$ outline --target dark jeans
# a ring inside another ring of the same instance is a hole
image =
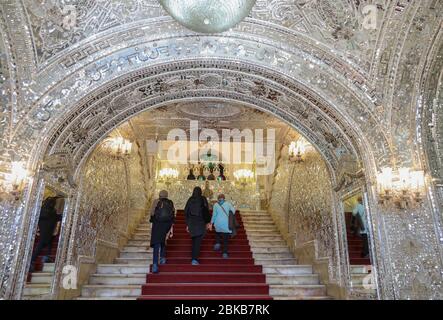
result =
[[[198,260],[198,259],[200,252],[201,243],[204,237],[204,233],[203,235],[192,237],[192,260]]]
[[[166,248],[164,243],[158,243],[154,245],[153,250],[153,264],[154,264],[158,265],[159,261],[159,254],[161,259],[166,257]]]
[[[39,241],[35,250],[32,256],[31,263],[33,264],[42,251],[46,248],[47,250],[47,255],[50,255],[51,253],[51,249],[52,237],[49,237],[45,236],[47,237],[42,237]]]
[[[366,257],[369,253],[369,247],[367,234],[363,234],[361,235],[363,242],[362,257]]]
[[[223,253],[228,253],[228,247],[229,243],[230,233],[222,233],[217,232],[215,236],[216,244],[221,244],[222,239],[223,241]]]

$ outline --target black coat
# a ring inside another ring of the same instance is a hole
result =
[[[167,234],[171,228],[173,224],[175,219],[173,218],[169,221],[157,221],[155,215],[151,214],[150,222],[152,223],[151,235],[150,246],[154,248],[154,244],[165,243]],[[172,204],[172,208],[175,208],[173,207],[173,203],[171,200],[167,199],[163,199],[163,201],[168,201]],[[158,202],[157,200],[154,204],[154,211]],[[174,212],[175,214],[175,209]]]
[[[190,197],[187,202],[185,208],[185,215],[186,223],[188,227],[191,237],[196,237],[205,234],[206,230],[206,224],[210,222],[211,218],[209,211],[209,206],[206,197],[201,196],[199,197]]]
[[[52,239],[54,231],[58,221],[59,223],[62,219],[62,215],[57,214],[57,212],[55,208],[45,208],[41,210],[41,212],[38,224],[40,233],[40,239],[45,242],[49,242]]]

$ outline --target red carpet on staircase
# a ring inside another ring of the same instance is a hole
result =
[[[146,283],[142,287],[142,294],[137,300],[172,300],[176,299],[185,300],[221,300],[226,299],[233,300],[237,299],[246,300],[268,300],[272,299],[269,295],[269,287],[266,283],[266,278],[262,271],[262,266],[255,264],[240,214],[235,213],[240,224],[237,235],[229,242],[229,259],[223,259],[221,251],[217,252],[213,251],[215,236],[214,231],[208,233],[202,243],[201,252],[198,266],[191,265],[191,239],[186,229],[183,211],[178,211],[174,228],[174,237],[168,240],[166,248],[167,264],[159,266],[160,272],[156,274],[149,273],[146,277]]]

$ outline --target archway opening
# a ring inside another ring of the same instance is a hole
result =
[[[80,271],[83,290],[75,295],[98,294],[92,286],[113,276],[96,273],[102,264],[116,264],[119,269],[123,263],[137,270],[148,267],[151,250],[148,245],[149,228],[146,219],[150,206],[161,190],[167,190],[177,210],[183,210],[194,186],[201,186],[211,206],[217,202],[217,195],[223,193],[239,212],[259,212],[266,215],[265,228],[260,225],[262,217],[246,218],[245,234],[253,240],[256,232],[265,234],[265,242],[255,239],[259,244],[251,253],[255,260],[267,267],[283,264],[285,270],[298,265],[293,252],[312,241],[319,243],[318,257],[329,259],[328,276],[334,277],[339,272],[340,258],[336,253],[341,245],[333,192],[334,173],[321,152],[289,124],[272,114],[244,104],[209,99],[172,103],[142,112],[120,124],[99,141],[77,171],[78,193],[70,209],[72,228],[64,230],[69,243],[68,254],[60,258],[77,266]],[[286,285],[279,279],[274,285],[276,297],[288,295],[277,290]],[[316,285],[317,276],[311,269],[309,285]],[[136,282],[141,282],[139,273],[128,277]],[[133,289],[129,296],[137,296],[136,283],[132,283]],[[72,292],[62,290],[68,299]],[[240,259],[243,252],[234,252]],[[84,267],[93,261],[93,266]],[[181,251],[175,254],[187,255]]]

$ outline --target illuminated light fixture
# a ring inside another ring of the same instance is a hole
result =
[[[254,179],[254,174],[251,170],[247,169],[238,169],[240,170],[236,170],[233,174],[236,181],[238,183],[244,188],[247,184],[252,182]]]
[[[395,171],[389,167],[384,167],[377,177],[377,188],[382,204],[388,204],[392,202],[396,204],[399,208],[403,209],[422,202],[422,196],[425,186],[425,175],[423,170],[411,170],[410,168],[402,167]]]
[[[289,159],[291,162],[300,163],[304,161],[305,156],[309,143],[303,138],[301,138],[296,141],[292,141],[289,147],[289,152],[288,150],[289,155]]]
[[[178,170],[177,169],[169,168],[164,168],[159,171],[159,180],[169,186],[172,182],[172,180],[176,180],[178,178],[179,174]]]
[[[4,196],[9,197],[13,196],[14,200],[19,200],[19,196],[25,185],[26,179],[28,178],[29,174],[28,170],[25,167],[25,162],[19,161],[14,161],[10,163],[10,168],[9,173],[3,174],[2,185],[1,183],[0,193]]]
[[[196,32],[207,33],[217,33],[225,31],[233,27],[247,17],[257,0],[159,0],[162,6],[174,19],[187,28]]]
[[[128,140],[127,140],[122,137],[112,137],[114,138],[109,138],[105,141],[104,145],[109,149],[114,156],[118,157],[129,156],[131,153],[132,147],[132,143]]]

